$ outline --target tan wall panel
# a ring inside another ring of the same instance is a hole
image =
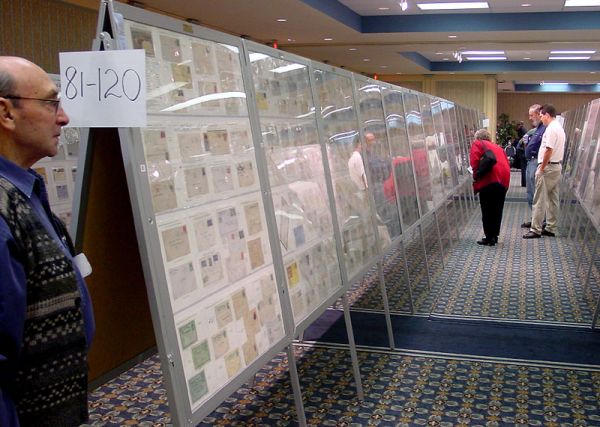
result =
[[[440,97],[457,103],[463,106],[477,109],[479,111],[484,111],[484,81],[438,81],[435,82],[436,87],[435,94]]]
[[[91,10],[54,0],[0,0],[0,54],[20,56],[35,62],[48,72],[59,74],[59,52],[90,50],[96,29],[97,11]]]
[[[497,115],[504,113],[509,115],[510,120],[519,121],[524,121],[529,129],[530,125],[528,118],[528,110],[531,105],[538,103],[542,105],[548,103],[553,104],[559,113],[565,111],[569,110],[595,99],[600,98],[600,94],[596,93],[592,94],[588,93],[498,93],[498,102]]]
[[[421,81],[398,81],[392,83],[395,84],[395,85],[414,90],[421,92],[423,92],[423,82]]]

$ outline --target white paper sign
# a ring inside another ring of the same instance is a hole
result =
[[[69,126],[78,127],[145,127],[147,122],[146,103],[145,55],[144,49],[134,50],[79,52],[60,52],[61,104],[70,118]]]

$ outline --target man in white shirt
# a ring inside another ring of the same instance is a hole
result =
[[[356,185],[358,189],[362,191],[366,190],[368,186],[366,176],[363,160],[361,153],[362,149],[362,144],[359,138],[356,142],[355,148],[348,162],[349,175],[352,180]]]
[[[547,104],[541,108],[540,113],[541,120],[546,128],[538,154],[538,165],[535,177],[535,191],[532,211],[532,224],[529,232],[522,237],[526,239],[539,238],[543,236],[555,237],[559,203],[559,187],[566,136],[562,127],[556,119],[556,110],[553,105]],[[546,218],[546,228],[541,227],[545,216]]]

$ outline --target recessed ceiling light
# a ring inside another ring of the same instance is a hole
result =
[[[567,7],[583,7],[600,6],[600,0],[566,0],[564,6]]]
[[[288,38],[287,41],[290,42],[294,42],[295,40],[296,39]]]
[[[350,51],[355,51],[358,49],[356,48],[349,48]]]
[[[529,3],[524,3],[520,5],[523,7],[529,7],[532,5]]]
[[[394,74],[398,74],[399,75],[403,73],[401,72],[397,72]]]
[[[434,54],[438,55],[442,55],[445,53],[443,52],[437,52]]]
[[[588,56],[551,56],[547,59],[552,60],[588,60],[592,57]]]
[[[371,60],[368,58],[364,58],[363,60],[364,62],[368,62]]]
[[[277,18],[277,22],[287,22],[287,19],[283,18],[279,18],[278,20]]]
[[[418,3],[417,6],[422,10],[447,10],[470,9],[489,9],[489,4],[486,2],[452,2],[450,3]]]
[[[526,60],[530,60],[531,58],[529,57],[525,57],[522,59]]]
[[[382,65],[379,67],[384,68],[388,68],[388,66],[386,65]]]
[[[556,50],[549,53],[554,54],[592,54],[596,53],[596,50]]]
[[[330,37],[327,37],[322,40],[327,41],[331,41],[334,39]]]
[[[457,35],[448,35],[448,38],[457,38]]]
[[[385,10],[389,10],[391,8],[387,7],[379,7],[378,10],[385,11]]]
[[[590,74],[597,74],[595,73],[597,72],[594,71],[590,72]]]
[[[484,57],[478,56],[474,56],[476,57],[466,57],[467,60],[474,61],[498,61],[507,60],[507,56],[482,56]]]
[[[443,58],[443,61],[449,61],[449,58]]]
[[[462,51],[462,54],[469,55],[503,55],[506,53],[503,51],[483,51],[474,50],[470,51]]]

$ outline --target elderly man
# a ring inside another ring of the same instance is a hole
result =
[[[538,154],[544,132],[546,128],[541,121],[540,113],[541,105],[537,104],[532,104],[529,109],[529,119],[534,127],[526,136],[527,140],[525,151],[525,156],[527,164],[526,169],[526,178],[527,200],[531,210],[533,207],[533,201],[535,190],[535,174],[537,169],[538,159]],[[531,228],[531,221],[526,221],[520,226],[524,228]]]
[[[546,104],[541,108],[540,113],[541,120],[546,128],[538,154],[537,160],[538,164],[535,176],[535,191],[533,203],[532,224],[529,232],[522,237],[526,239],[539,238],[543,236],[555,237],[559,205],[559,183],[561,175],[566,136],[562,127],[556,119],[556,111],[554,105]],[[546,215],[546,228],[541,226]]]
[[[75,426],[87,421],[87,352],[94,333],[94,323],[90,298],[86,286],[73,258],[72,244],[64,226],[51,212],[43,179],[30,168],[33,164],[44,157],[56,155],[62,126],[68,124],[69,118],[61,107],[58,90],[47,74],[38,66],[22,58],[0,56],[0,426]]]

